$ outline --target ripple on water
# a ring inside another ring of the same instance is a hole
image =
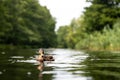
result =
[[[24,56],[13,56],[10,58],[16,58],[17,59],[24,58]]]
[[[66,50],[58,49],[54,51],[51,53],[55,55],[52,55],[55,57],[55,61],[51,63],[46,65],[46,66],[51,67],[53,67],[53,71],[43,71],[43,74],[55,74],[53,75],[54,79],[52,80],[62,80],[60,79],[65,80],[92,80],[92,78],[90,77],[88,77],[80,75],[80,74],[87,73],[83,71],[80,71],[80,68],[86,66],[79,63],[83,62],[87,57],[89,56],[84,54],[84,53],[78,51],[70,50]],[[79,68],[79,71],[76,71],[74,70],[78,70]]]
[[[47,48],[46,51],[50,53],[50,55],[53,55],[55,59],[55,61],[52,62],[45,62],[45,66],[44,66],[44,69],[43,72],[40,73],[43,74],[44,76],[48,76],[48,75],[53,78],[51,80],[61,80],[62,79],[62,80],[93,80],[90,77],[83,76],[81,74],[86,73],[83,71],[80,70],[81,67],[84,67],[85,65],[79,64],[82,62],[89,56],[83,53],[83,52],[80,52],[80,51],[70,50],[68,49],[68,50],[67,49],[53,49],[53,50],[47,51]],[[24,65],[21,64],[21,65],[24,66],[24,67],[21,67],[21,66],[20,67],[17,67],[18,69],[15,69],[16,70],[18,71],[19,74],[24,74],[25,73],[27,76],[35,75],[33,73],[37,73],[37,71],[36,72],[34,72],[34,70],[36,70],[37,69],[37,66],[36,65],[39,65],[39,62],[38,62],[35,60],[36,55],[34,54],[32,56],[30,55],[28,56],[28,55],[19,54],[24,56],[12,56],[12,57],[9,57],[8,62],[20,64],[19,63],[25,63]],[[19,73],[20,71],[19,70],[22,70],[22,68],[24,68],[23,70],[26,70],[20,73]],[[28,65],[31,66],[30,69],[29,68],[24,68],[25,66],[28,67]],[[1,71],[0,74],[4,74]],[[30,63],[30,65],[29,64],[26,64],[26,63]],[[22,76],[19,76],[19,77],[22,77]],[[9,68],[12,69],[12,68]],[[20,66],[18,65],[18,66]],[[53,74],[51,75],[51,74]],[[24,52],[23,53],[24,53]],[[26,52],[25,53],[26,53]],[[34,66],[35,65],[35,66]],[[14,68],[13,68],[14,69]],[[33,71],[32,70],[33,70]],[[38,73],[39,74],[39,73]],[[45,75],[44,74],[45,74]],[[38,75],[37,76],[38,76]]]

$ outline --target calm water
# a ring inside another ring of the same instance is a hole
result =
[[[51,62],[44,62],[44,66],[40,67],[41,66],[35,59],[37,55],[37,49],[29,50],[29,49],[27,50],[14,50],[0,51],[0,80],[120,80],[120,53],[116,52],[111,53],[109,52],[95,52],[87,53],[79,51],[72,50],[66,49],[45,49],[45,53],[51,55],[52,55],[55,57],[55,61]],[[41,69],[42,70],[38,69],[38,68],[39,66]]]

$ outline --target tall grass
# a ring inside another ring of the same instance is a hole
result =
[[[102,32],[95,32],[92,34],[87,34],[83,40],[82,37],[78,43],[77,43],[75,48],[79,49],[84,48],[92,50],[120,50],[120,20],[118,21],[114,24],[113,29],[109,28],[109,26],[106,26],[103,30]]]

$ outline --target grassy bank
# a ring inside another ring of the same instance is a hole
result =
[[[113,29],[110,29],[109,26],[105,27],[103,31],[101,32],[95,32],[92,34],[86,34],[84,39],[81,38],[79,42],[78,41],[78,45],[77,43],[75,47],[77,49],[81,49],[96,50],[105,50],[116,51],[120,51],[120,35],[119,37],[120,31],[120,24],[118,21],[113,27]]]

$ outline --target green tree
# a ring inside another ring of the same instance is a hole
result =
[[[64,28],[58,30],[58,38],[61,39],[57,42],[60,44],[61,42],[61,46],[64,47],[64,45],[68,48],[84,49],[99,50],[120,50],[120,48],[119,41],[120,41],[119,37],[117,37],[120,32],[119,33],[120,29],[119,23],[120,15],[120,10],[119,3],[120,5],[120,0],[88,0],[86,1],[93,3],[90,6],[85,8],[85,12],[84,12],[83,16],[82,16],[77,19],[73,19],[70,24],[71,25],[64,26]]]
[[[11,44],[16,46],[17,45],[29,46],[48,47],[54,47],[56,44],[56,35],[54,30],[55,26],[55,20],[51,15],[49,11],[46,7],[41,6],[38,1],[38,0],[5,0],[0,0],[0,33],[0,44],[7,44],[7,45]]]
[[[93,4],[89,7],[87,7],[85,12],[84,13],[84,20],[85,18],[84,22],[85,26],[87,32],[92,32],[97,30],[98,31],[102,31],[106,25],[109,25],[111,29],[113,25],[116,21],[116,19],[120,17],[119,14],[120,16],[120,10],[119,5],[120,1],[118,0],[94,0],[90,1],[92,0],[86,0],[92,3]]]
[[[57,37],[58,47],[61,48],[68,48],[67,45],[67,43],[65,37],[66,39],[66,28],[67,30],[68,26],[62,26],[58,29],[57,33]]]
[[[57,30],[58,42],[58,46],[68,48],[75,48],[75,46],[79,38],[78,36],[79,36],[78,32],[76,31],[79,29],[80,25],[80,23],[83,22],[79,19],[74,19],[70,22],[72,23],[69,25],[64,26],[60,27],[58,31]]]

